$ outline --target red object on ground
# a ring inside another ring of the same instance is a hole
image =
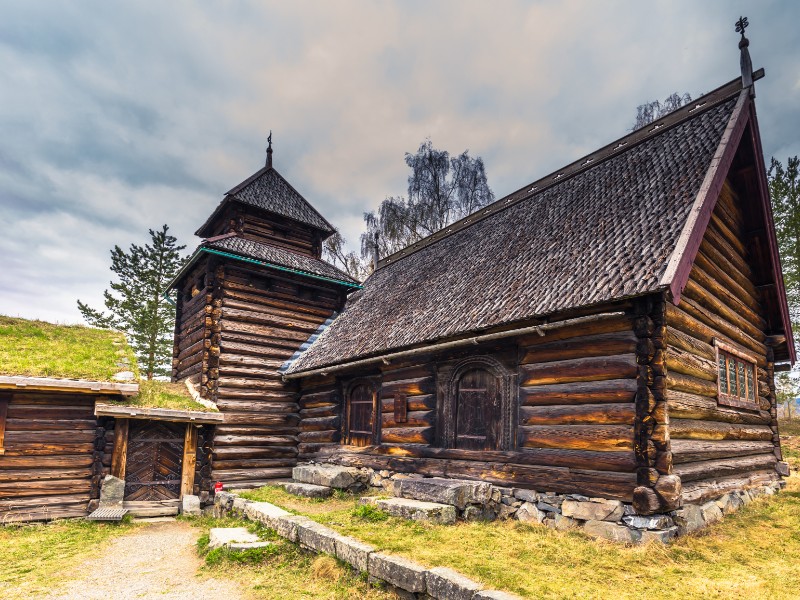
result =
[[[214,492],[215,494],[222,491],[224,486],[222,482],[216,482],[214,486]]]

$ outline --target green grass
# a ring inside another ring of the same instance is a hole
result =
[[[133,406],[211,412],[211,409],[194,401],[184,383],[172,383],[154,380],[150,381],[143,380],[139,382],[140,387],[139,394],[118,404],[126,406]]]
[[[118,524],[93,522],[81,520],[67,520],[50,523],[0,527],[0,598],[7,600],[38,598],[60,581],[63,574],[81,561],[102,551],[103,542],[111,538],[130,531],[136,526],[126,523]]]
[[[528,526],[515,521],[487,523],[460,523],[454,526],[440,526],[389,517],[381,522],[365,518],[353,499],[311,503],[290,495],[275,487],[258,489],[246,494],[253,499],[265,500],[310,517],[339,531],[353,536],[386,551],[413,559],[427,566],[448,566],[486,584],[530,598],[613,598],[621,600],[649,597],[669,599],[688,598],[797,598],[800,581],[800,476],[793,475],[787,489],[777,496],[756,501],[703,533],[687,536],[667,546],[655,545],[629,547],[593,540],[576,531],[558,532],[539,526]]]
[[[60,325],[38,321],[34,321],[0,315],[0,374],[39,377],[51,377],[109,381],[120,371],[131,370],[138,376],[138,369],[135,358],[122,333],[76,325]]]
[[[364,578],[332,557],[305,552],[261,525],[232,518],[218,519],[199,517],[186,520],[203,531],[197,542],[198,552],[205,560],[204,571],[217,578],[228,578],[239,582],[247,592],[249,598],[268,600],[320,599],[331,600],[388,600],[396,596],[368,584]],[[246,526],[262,539],[274,542],[267,548],[235,553],[222,549],[208,550],[208,532],[210,527],[227,527]]]

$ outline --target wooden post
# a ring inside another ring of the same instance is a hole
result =
[[[128,441],[129,419],[118,419],[115,429],[114,445],[112,457],[111,475],[120,479],[124,480],[126,472],[126,465]]]
[[[198,434],[197,429],[192,423],[187,423],[182,464],[181,487],[181,497],[193,494],[194,481],[196,464],[196,451]]]

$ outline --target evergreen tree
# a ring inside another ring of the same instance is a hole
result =
[[[800,328],[800,160],[796,156],[788,158],[786,167],[773,157],[768,172],[768,179],[784,280],[788,299],[792,325],[796,339]]]
[[[124,331],[148,380],[157,375],[166,375],[171,357],[175,316],[174,306],[164,296],[167,285],[184,264],[185,260],[179,252],[186,247],[176,245],[176,238],[168,234],[168,226],[164,225],[160,231],[149,230],[152,242],[143,246],[132,244],[127,253],[117,246],[111,251],[112,269],[120,281],[110,283],[111,290],[105,290],[104,297],[106,312],[96,310],[78,300],[78,307],[85,320],[92,326]]]

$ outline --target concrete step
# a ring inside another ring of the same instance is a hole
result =
[[[393,498],[385,499],[370,497],[364,497],[360,499],[360,504],[371,504],[393,516],[414,520],[432,522],[442,524],[454,524],[456,520],[456,510],[454,506],[450,505],[403,498]]]
[[[333,490],[329,487],[307,483],[295,482],[288,482],[283,484],[285,491],[291,494],[304,497],[313,498],[327,498],[331,496]]]
[[[393,487],[393,494],[399,498],[404,498],[453,506],[461,510],[470,504],[485,505],[491,500],[492,486],[484,482],[443,478],[408,478],[395,480]]]
[[[332,488],[343,489],[348,489],[359,484],[364,484],[364,476],[358,469],[351,467],[346,467],[329,464],[311,464],[307,465],[301,465],[294,467],[292,472],[293,480],[297,482]]]

